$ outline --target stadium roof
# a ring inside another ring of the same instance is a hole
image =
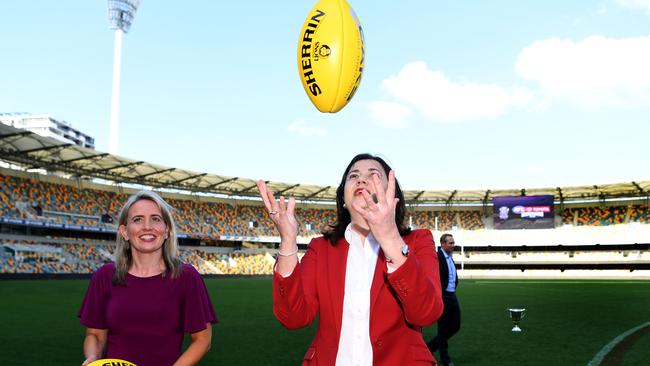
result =
[[[54,172],[63,172],[80,178],[98,178],[119,183],[136,184],[158,188],[221,195],[232,198],[257,197],[259,193],[254,179],[224,176],[158,165],[101,152],[41,136],[25,130],[18,129],[0,123],[0,160],[19,165],[26,170],[35,169],[43,169]],[[601,185],[568,187],[503,189],[497,190],[404,190],[406,202],[413,204],[427,203],[448,204],[488,204],[494,196],[553,195],[560,202],[595,199],[602,200],[627,197],[634,198],[648,198],[650,194],[650,181],[633,182]],[[301,201],[335,201],[336,186],[325,186],[294,184],[278,182],[267,182],[268,186],[277,194],[292,196]]]

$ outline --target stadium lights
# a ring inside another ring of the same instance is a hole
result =
[[[115,155],[118,151],[119,111],[120,83],[122,37],[123,33],[128,33],[141,0],[108,0],[107,3],[108,8],[109,28],[115,30],[115,37],[114,56],[111,107],[109,129],[109,152]]]
[[[108,13],[110,25],[109,24],[110,29],[118,29],[127,34],[129,30],[140,2],[140,0],[107,0],[108,9]]]

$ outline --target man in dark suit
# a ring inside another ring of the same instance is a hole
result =
[[[438,334],[428,342],[427,345],[432,354],[438,350],[441,362],[443,366],[452,366],[454,365],[449,356],[448,351],[448,341],[460,328],[460,308],[458,300],[456,296],[456,289],[458,285],[458,276],[452,256],[455,245],[455,240],[451,234],[443,234],[440,239],[441,246],[438,250],[438,256],[440,276],[444,309],[442,316],[438,320]]]

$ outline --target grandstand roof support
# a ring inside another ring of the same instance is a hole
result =
[[[113,170],[117,169],[126,168],[136,165],[140,165],[144,163],[144,161],[135,161],[137,162],[132,162],[115,166],[104,168],[102,169],[98,169],[90,171],[90,174],[100,174]]]
[[[647,196],[648,194],[637,182],[633,181],[632,180],[632,185],[638,190],[640,194],[645,195]]]
[[[277,192],[276,194],[279,195],[283,194],[288,191],[301,185],[299,184],[295,184]]]
[[[57,149],[64,149],[70,146],[70,144],[56,144],[58,145],[43,146],[36,148],[25,150],[8,150],[2,149],[3,157],[13,157],[12,161],[19,162],[25,164],[29,164],[34,167],[45,168],[49,169],[53,168],[58,169],[56,164],[56,160],[55,158],[54,163],[46,161],[45,162],[38,158],[39,157],[30,156],[29,153],[52,150]]]
[[[595,194],[601,202],[602,203],[604,203],[606,198],[606,197],[603,192],[598,185],[593,185],[594,190],[596,194]]]
[[[491,193],[492,192],[490,189],[486,190],[486,191],[482,201],[483,216],[486,217],[489,215],[488,205],[488,201]]]
[[[137,176],[136,179],[144,180],[144,178],[155,175],[161,174],[172,171],[176,170],[176,168],[168,168],[170,169],[165,169],[149,173],[140,175]]]
[[[236,191],[237,194],[241,194],[242,193],[250,190],[256,187],[258,185],[254,184],[238,191]],[[270,182],[268,181],[264,182],[268,184]]]
[[[491,193],[491,191],[489,188],[485,193],[483,200],[483,204],[486,205],[487,205],[489,197]]]
[[[211,190],[218,186],[219,185],[227,183],[234,181],[235,181],[240,178],[238,177],[232,177],[234,178],[225,179],[221,181],[206,187],[204,188],[207,190]]]
[[[203,177],[207,175],[207,173],[201,173],[203,174],[198,174],[186,177],[182,179],[177,180],[172,182],[170,182],[170,184],[175,185],[180,183],[186,181],[197,178],[199,178]]]
[[[564,210],[564,196],[561,187],[556,187],[557,195],[560,201],[560,212]]]
[[[103,153],[99,154],[90,156],[84,156],[72,159],[66,160],[61,160],[59,163],[65,164],[78,161],[85,160],[91,160],[101,158],[110,155],[109,153]]]
[[[417,202],[417,200],[427,191],[419,191],[413,199],[413,201]]]
[[[446,205],[451,205],[451,204],[453,200],[453,198],[454,198],[458,191],[456,190],[454,190],[451,195],[447,198],[446,203]]]
[[[26,150],[21,151],[21,154],[28,154],[36,152],[52,150],[58,149],[62,149],[70,146],[72,144],[66,143],[64,144],[54,145],[48,146],[44,146],[37,148]]]
[[[28,131],[20,131],[22,132],[18,132],[5,134],[0,135],[0,140],[3,140],[7,138],[16,137],[22,137],[27,136],[32,134],[32,132]]]
[[[305,199],[307,199],[308,200],[329,189],[332,186],[327,186],[305,197]]]
[[[84,170],[74,168],[66,165],[59,165],[55,162],[48,162],[36,159],[31,159],[27,156],[20,156],[18,161],[24,164],[30,164],[29,169],[37,169],[35,168],[43,169],[47,171],[57,171],[64,172],[72,174],[79,175]]]

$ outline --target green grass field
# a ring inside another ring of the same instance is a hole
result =
[[[458,293],[462,309],[462,329],[450,342],[450,353],[456,365],[585,365],[610,341],[625,331],[650,321],[650,282],[628,281],[468,281],[461,282]],[[78,365],[83,361],[82,346],[84,328],[79,325],[76,314],[87,285],[87,280],[1,280],[0,285],[0,363],[5,366],[18,365]],[[287,332],[272,315],[271,280],[262,278],[224,278],[205,280],[221,322],[214,327],[213,348],[200,364],[205,365],[299,365],[315,328]],[[629,345],[615,364],[625,366],[650,364],[650,333],[646,333]],[[505,311],[506,307],[526,307],[527,315],[521,324],[523,333],[513,333]],[[426,339],[433,335],[436,327],[428,327],[424,333]]]

